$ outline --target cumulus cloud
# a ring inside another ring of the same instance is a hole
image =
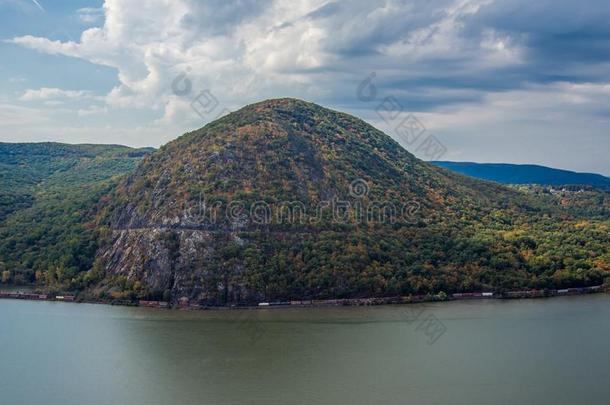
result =
[[[79,42],[63,42],[32,36],[15,37],[11,42],[43,52],[74,57],[118,69],[119,84],[106,96],[109,105],[172,108],[170,83],[174,77],[188,67],[193,82],[201,86],[209,86],[229,103],[238,104],[267,95],[291,95],[319,99],[352,93],[355,78],[372,68],[383,73],[386,86],[395,86],[399,80],[418,80],[441,81],[472,70],[519,63],[520,49],[509,34],[486,29],[477,40],[461,35],[465,18],[477,13],[490,0],[468,0],[431,2],[423,1],[358,1],[347,4],[317,0],[298,2],[279,0],[268,2],[250,0],[208,2],[155,0],[151,2],[107,0],[104,4],[104,25],[83,31]],[[440,60],[457,68],[451,74],[430,67]]]
[[[13,37],[12,42],[38,51],[75,57],[118,69],[119,84],[106,97],[110,105],[161,108],[171,104],[171,80],[189,66],[191,79],[199,85],[211,87],[233,105],[268,95],[293,95],[318,99],[341,98],[352,92],[356,78],[374,69],[382,79],[379,84],[399,91],[407,88],[413,95],[424,97],[431,88],[453,88],[487,90],[522,87],[533,81],[577,80],[583,82],[597,77],[584,77],[593,70],[601,73],[603,62],[610,62],[599,50],[584,51],[585,30],[592,24],[604,40],[610,32],[602,23],[609,10],[580,10],[579,19],[569,19],[574,7],[568,3],[528,6],[521,0],[498,2],[491,0],[442,0],[437,2],[393,0],[354,1],[348,4],[323,0],[308,0],[297,3],[285,0],[266,1],[246,0],[232,1],[152,0],[145,3],[135,0],[106,0],[102,9],[82,8],[77,12],[87,20],[104,13],[104,25],[84,30],[79,41],[62,42],[34,36]],[[562,27],[548,24],[541,13],[550,10],[560,20],[570,21],[570,32],[584,32],[560,36]],[[559,43],[572,52],[563,58],[562,67],[546,72],[558,54]],[[578,60],[587,55],[597,58],[600,65],[583,67]],[[597,39],[588,43],[603,48],[608,42]],[[568,76],[553,78],[559,71]],[[444,103],[455,102],[450,96]],[[421,100],[423,109],[427,107],[425,100]]]
[[[102,9],[81,9],[76,12],[83,22],[101,24],[83,31],[78,41],[60,41],[28,35],[11,38],[12,43],[49,54],[66,56],[117,69],[117,85],[104,96],[105,107],[83,108],[79,113],[83,118],[118,109],[139,109],[156,112],[150,123],[185,130],[202,124],[200,117],[192,111],[191,102],[201,91],[208,89],[224,106],[231,109],[263,98],[289,96],[303,98],[352,112],[374,121],[375,103],[363,103],[355,95],[358,84],[374,71],[378,94],[395,96],[405,108],[423,115],[431,128],[452,132],[457,124],[476,132],[494,120],[507,123],[517,120],[546,124],[546,133],[556,132],[556,122],[571,116],[576,120],[594,120],[607,114],[607,72],[610,65],[610,5],[599,0],[587,5],[567,1],[541,0],[534,3],[524,0],[358,0],[347,2],[323,0],[233,0],[149,0],[106,0]],[[180,77],[190,91],[176,91],[173,83]],[[41,98],[43,93],[25,93],[22,100]]]

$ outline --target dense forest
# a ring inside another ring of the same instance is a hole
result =
[[[33,283],[46,290],[76,292],[81,298],[189,300],[209,304],[223,304],[278,300],[385,296],[531,288],[558,288],[599,285],[610,275],[610,196],[607,191],[589,186],[505,186],[460,175],[418,160],[389,137],[357,118],[297,100],[279,99],[251,105],[185,135],[155,151],[110,147],[51,145],[1,145],[3,184],[12,184],[0,190],[4,215],[0,223],[0,254],[3,282]],[[286,217],[286,204],[297,204],[304,218]],[[408,207],[408,215],[388,217],[385,208]],[[342,215],[324,205],[336,206],[342,203]]]
[[[610,243],[608,232],[607,192],[590,189],[584,192],[510,188],[456,174],[418,160],[383,133],[353,117],[296,100],[281,99],[251,105],[169,143],[145,159],[139,167],[115,189],[99,220],[108,242],[98,257],[96,272],[104,277],[95,294],[119,298],[147,297],[152,298],[186,296],[192,300],[218,304],[301,298],[336,298],[529,288],[598,285],[610,274]],[[305,213],[317,212],[321,202],[342,201],[351,204],[346,220],[340,221],[328,211],[311,221],[285,222],[280,214],[285,201],[298,201]],[[381,202],[396,207],[415,203],[418,208],[409,218],[392,222],[377,217],[359,221],[354,208],[358,204],[371,205]],[[252,214],[265,201],[270,220],[260,224]],[[208,212],[218,210],[211,216],[197,216],[191,208],[201,204],[202,195]],[[227,217],[225,210],[238,200],[244,215]],[[350,188],[355,180],[362,182],[367,194],[354,196]]]
[[[121,176],[133,170],[141,158],[152,150],[109,145],[69,145],[54,143],[16,144],[0,143],[0,270],[3,283],[48,285],[77,277],[91,268],[97,248],[97,236],[92,222],[101,197],[108,192]]]

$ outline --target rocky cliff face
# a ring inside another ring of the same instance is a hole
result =
[[[460,229],[440,224],[483,216],[497,208],[506,213],[523,211],[527,205],[516,194],[499,186],[467,179],[421,162],[386,135],[354,117],[297,100],[279,99],[253,104],[183,136],[154,152],[116,189],[99,218],[107,242],[98,253],[97,266],[106,276],[97,288],[97,293],[146,298],[181,297],[212,304],[251,302],[264,300],[406,293],[435,289],[433,273],[445,271],[439,263],[450,259],[448,255],[425,267],[428,259],[420,249],[452,244],[451,235]]]

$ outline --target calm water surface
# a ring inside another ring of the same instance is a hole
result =
[[[610,294],[540,300],[459,302],[415,306],[188,312],[78,304],[0,300],[0,403],[10,405],[153,404],[241,404],[470,404],[610,404]]]

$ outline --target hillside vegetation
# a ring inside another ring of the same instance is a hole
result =
[[[188,300],[209,305],[241,304],[276,300],[363,297],[539,288],[561,288],[601,284],[610,274],[610,225],[607,193],[594,189],[556,192],[544,187],[513,188],[464,176],[419,160],[382,132],[352,116],[294,99],[277,99],[250,105],[181,137],[153,152],[111,146],[3,145],[2,153],[9,156],[1,173],[11,185],[0,190],[6,201],[0,232],[0,259],[7,282],[36,282],[42,289],[75,292],[82,298]]]
[[[306,298],[339,298],[544,287],[561,287],[600,284],[609,273],[610,260],[607,212],[593,217],[557,204],[553,197],[547,197],[465,177],[418,160],[389,137],[355,117],[291,98],[253,104],[169,143],[147,158],[113,192],[98,221],[105,240],[94,269],[95,279],[101,279],[92,292],[98,296],[120,298],[186,298],[208,304],[222,304]],[[408,216],[390,219],[377,214],[362,221],[357,207],[409,207]],[[298,202],[306,220],[286,221],[286,202]],[[336,212],[319,207],[331,205],[341,201],[346,214],[339,219]],[[261,206],[267,220],[260,221]]]
[[[90,269],[98,246],[94,228],[91,224],[99,198],[110,190],[120,176],[133,170],[141,158],[152,150],[110,145],[70,145],[54,143],[22,144],[0,143],[0,268],[4,282],[13,282],[19,284],[36,282],[45,285],[56,279],[68,280]]]

